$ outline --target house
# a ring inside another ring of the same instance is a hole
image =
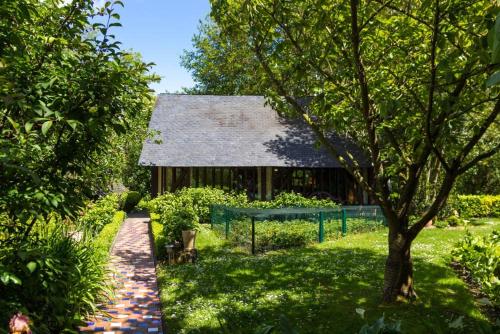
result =
[[[344,203],[355,204],[365,204],[370,201],[368,197],[335,158],[328,154],[325,149],[318,147],[313,133],[303,121],[287,119],[280,116],[270,106],[265,104],[265,98],[261,96],[216,96],[159,94],[150,122],[149,128],[155,135],[144,142],[139,163],[143,166],[150,166],[152,171],[151,191],[153,196],[184,187],[212,186],[226,190],[245,191],[251,199],[271,199],[282,191],[293,191],[308,196],[329,197]],[[334,134],[329,139],[340,149],[351,144],[351,149],[356,147],[353,143]],[[369,161],[361,158],[366,175],[370,174]],[[363,157],[362,152],[357,148],[357,157]]]

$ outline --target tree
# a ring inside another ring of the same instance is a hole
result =
[[[181,58],[181,62],[182,66],[191,72],[193,78],[196,83],[194,87],[189,89],[184,89],[186,93],[191,94],[238,95],[251,95],[262,94],[263,90],[259,87],[263,85],[260,79],[263,75],[262,70],[256,57],[251,50],[246,45],[247,42],[245,38],[231,38],[221,33],[217,25],[209,19],[201,22],[198,28],[199,32],[192,38],[193,50],[185,50]],[[254,79],[259,77],[259,81]]]
[[[125,133],[128,121],[150,106],[150,90],[147,85],[156,78],[148,73],[151,65],[143,62],[135,56],[119,49],[119,43],[111,32],[114,26],[120,26],[120,16],[114,12],[114,6],[124,5],[120,1],[108,2],[100,9],[95,9],[91,0],[60,1],[7,0],[2,3],[0,10],[2,18],[0,22],[0,211],[8,215],[9,221],[2,220],[3,227],[7,228],[10,236],[28,236],[34,224],[54,212],[64,217],[72,216],[84,199],[92,196],[100,177],[97,158],[111,146],[113,135]]]
[[[428,221],[434,217],[444,205],[458,177],[498,152],[499,145],[497,116],[500,111],[499,81],[500,43],[500,18],[494,21],[500,7],[490,1],[434,0],[409,1],[403,0],[379,0],[371,1],[347,0],[306,0],[301,2],[280,0],[245,1],[241,0],[212,0],[212,18],[220,28],[223,35],[238,40],[245,39],[272,85],[266,93],[270,101],[278,110],[303,118],[315,132],[319,140],[357,180],[382,208],[389,224],[388,253],[384,274],[383,301],[388,302],[416,297],[413,276],[411,245]],[[366,178],[352,152],[339,150],[327,140],[328,132],[333,131],[356,140],[372,161],[373,181]],[[425,171],[436,169],[441,173],[428,206],[420,210],[415,204],[419,192],[424,185]],[[309,97],[308,104],[302,103],[300,97]]]

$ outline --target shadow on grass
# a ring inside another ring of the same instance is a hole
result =
[[[363,248],[322,248],[310,247],[268,253],[264,255],[252,256],[231,250],[220,245],[213,247],[204,247],[200,252],[200,261],[195,265],[163,266],[159,278],[159,284],[162,290],[162,303],[167,325],[171,333],[177,333],[182,329],[196,333],[222,333],[219,320],[230,333],[254,333],[259,326],[276,324],[281,314],[285,315],[301,333],[356,333],[364,323],[374,321],[384,313],[388,321],[401,320],[404,333],[458,333],[448,328],[448,322],[460,315],[465,315],[465,332],[469,332],[478,326],[486,324],[479,316],[466,287],[449,268],[415,259],[415,280],[420,298],[417,303],[385,307],[379,307],[382,287],[384,255]],[[363,320],[356,312],[356,308],[364,308],[367,319]]]

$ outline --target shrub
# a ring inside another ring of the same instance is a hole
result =
[[[148,195],[143,196],[139,202],[137,203],[136,208],[136,209],[141,210],[149,210],[149,206],[150,204],[151,198],[150,194],[146,194]]]
[[[103,228],[94,240],[94,246],[97,256],[101,257],[104,262],[107,260],[111,247],[118,232],[122,224],[126,217],[126,213],[123,211],[119,211],[114,214],[112,221]]]
[[[183,188],[175,194],[181,203],[189,203],[192,207],[202,223],[210,223],[210,208],[212,205],[223,204],[234,206],[247,206],[247,200],[246,195],[242,194],[227,193],[220,189],[206,187],[208,188]]]
[[[475,237],[468,232],[462,241],[456,247],[453,251],[454,260],[463,265],[471,274],[475,282],[479,284],[482,292],[486,294],[494,304],[498,305],[500,301],[500,233],[494,230],[491,234],[483,237]]]
[[[218,204],[223,204],[237,206],[246,206],[247,201],[246,196],[237,194],[226,193],[222,190],[208,187],[206,188],[184,188],[174,193],[165,193],[151,200],[147,205],[149,211],[151,215],[161,215],[160,222],[165,223],[177,208],[185,208],[189,207],[193,209],[198,217],[201,223],[210,223],[210,206]]]
[[[167,243],[165,237],[163,233],[163,225],[158,222],[152,220],[151,225],[151,226],[154,243],[155,256],[158,258],[163,258],[165,255],[165,247]]]
[[[176,208],[172,213],[168,212],[168,218],[164,219],[163,216],[161,217],[164,227],[164,233],[167,242],[174,243],[175,241],[182,242],[182,231],[187,230],[192,230],[198,228],[199,219],[196,212],[192,206],[185,206]]]
[[[80,229],[89,232],[93,235],[97,235],[102,229],[105,225],[110,223],[113,219],[115,212],[119,209],[120,203],[120,197],[116,194],[111,194],[106,196],[95,202],[89,203],[82,216],[78,219],[77,223]]]
[[[334,208],[339,205],[332,201],[327,199],[307,198],[299,194],[292,192],[287,193],[283,192],[276,196],[274,200],[266,202],[259,202],[265,207],[273,208],[294,207],[315,208],[319,207],[323,207]]]
[[[318,236],[318,225],[307,221],[276,222],[272,222],[263,222],[256,227],[256,239],[258,250],[262,250],[286,248],[297,247],[303,246],[312,241],[317,240]]]
[[[133,191],[129,191],[127,192],[122,194],[122,204],[123,202],[122,210],[129,212],[133,210],[140,201],[141,200],[141,196],[139,192]]]
[[[32,329],[37,333],[58,333],[74,330],[75,326],[82,324],[88,313],[92,313],[97,303],[104,299],[110,293],[107,283],[107,271],[100,257],[96,255],[93,244],[89,241],[78,241],[64,233],[62,229],[58,228],[45,235],[29,238],[14,246],[0,249],[0,296],[0,323],[6,324],[8,319],[13,313],[20,311],[29,316],[33,321]]]
[[[215,205],[225,205],[237,207],[275,208],[290,207],[338,207],[333,201],[313,198],[306,198],[299,194],[293,193],[285,193],[279,194],[274,201],[257,201],[249,202],[244,194],[227,193],[220,189],[208,188],[184,188],[174,193],[166,193],[148,202],[141,204],[147,206],[153,223],[160,222],[164,227],[163,232],[167,242],[182,241],[181,230],[196,228],[197,223],[210,223],[210,206]],[[267,249],[272,248],[283,248],[301,246],[310,241],[317,239],[317,224],[289,222],[285,223],[268,222],[259,225],[258,238],[260,247]],[[241,239],[244,234],[237,236],[239,232],[230,234]],[[242,225],[243,230],[250,225]],[[233,223],[232,227],[237,228]],[[252,239],[248,238],[246,242]]]
[[[447,217],[452,215],[458,213],[460,217],[465,218],[492,217],[500,217],[500,195],[457,195],[449,198],[446,206],[440,215],[443,217]]]
[[[459,226],[463,226],[464,224],[464,220],[456,216],[451,216],[446,219],[446,222],[449,227],[450,226],[454,227]]]

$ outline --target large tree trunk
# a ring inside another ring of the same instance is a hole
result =
[[[414,286],[413,275],[413,262],[411,256],[411,242],[404,233],[390,233],[389,238],[389,253],[385,265],[384,280],[383,303],[391,303],[400,300],[411,300],[416,298],[416,294]]]

